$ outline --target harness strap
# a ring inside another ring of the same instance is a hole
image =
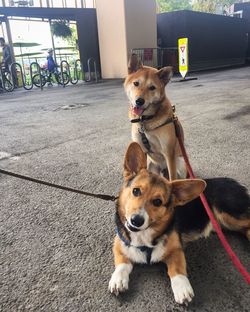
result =
[[[163,126],[172,122],[174,122],[174,119],[175,118],[171,117],[169,118],[162,124],[151,130],[154,130]]]
[[[140,251],[145,252],[146,252],[146,258],[147,264],[150,264],[151,260],[151,256],[152,254],[153,248],[145,246],[140,246],[138,247],[137,247]]]
[[[123,243],[128,247],[130,246],[130,241],[125,238],[120,231],[118,227],[116,227],[115,230],[116,233]]]
[[[138,129],[139,134],[140,132],[142,142],[146,149],[147,149],[148,153],[153,153],[153,150],[152,152],[151,147],[148,139],[145,133],[145,128],[143,122],[143,121],[152,119],[154,116],[155,115],[152,115],[148,116],[141,116],[140,118],[136,119],[133,119],[129,121],[132,123],[137,123],[139,122],[141,127],[139,128]],[[159,128],[170,123],[174,122],[174,118],[172,117],[171,117],[164,122],[158,126],[150,130],[154,130]]]
[[[138,249],[142,252],[145,252],[146,254],[146,258],[147,264],[150,264],[151,260],[151,257],[153,249],[152,247],[142,246],[135,246],[131,245],[130,241],[125,238],[117,226],[115,229],[115,231],[116,233],[121,240],[125,245],[125,246],[129,247],[133,247]]]
[[[148,153],[153,153],[151,149],[150,143],[149,142],[147,138],[145,133],[140,131],[138,132],[140,133],[142,142],[146,149],[147,149]]]

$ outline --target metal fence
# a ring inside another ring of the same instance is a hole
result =
[[[178,51],[177,47],[172,47],[168,48],[135,48],[131,50],[131,53],[138,54],[136,55],[140,58],[144,65],[154,67],[159,69],[165,66],[169,66],[169,65],[173,66],[175,72],[178,71]]]

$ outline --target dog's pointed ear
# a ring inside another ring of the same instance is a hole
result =
[[[148,168],[147,167],[147,161],[145,153],[142,150],[139,144],[135,142],[132,142],[128,147],[125,157],[124,162],[124,172],[123,174],[125,179],[129,178],[134,175],[138,173],[140,170]]]
[[[200,179],[187,179],[183,180],[176,180],[171,182],[172,186],[172,193],[174,197],[175,203],[175,205],[183,205],[192,200],[198,197],[204,190],[206,186],[206,182],[204,180]]]
[[[166,67],[161,68],[163,69],[158,70],[157,74],[159,78],[165,85],[169,82],[173,75],[173,68],[172,66],[168,66]]]
[[[143,68],[142,62],[141,61],[136,54],[132,54],[130,57],[128,65],[128,74],[134,73],[135,72],[142,68]]]

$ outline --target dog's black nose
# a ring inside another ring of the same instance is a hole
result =
[[[142,98],[139,98],[135,101],[137,106],[142,106],[145,102],[146,101]]]
[[[144,223],[145,220],[144,219],[141,215],[135,214],[133,216],[132,214],[131,220],[131,224],[136,227],[141,227]]]

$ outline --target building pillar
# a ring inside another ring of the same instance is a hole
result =
[[[127,62],[132,48],[156,48],[157,44],[156,4],[154,0],[96,0],[97,19],[101,65],[103,78],[122,78],[126,76],[127,72]]]

